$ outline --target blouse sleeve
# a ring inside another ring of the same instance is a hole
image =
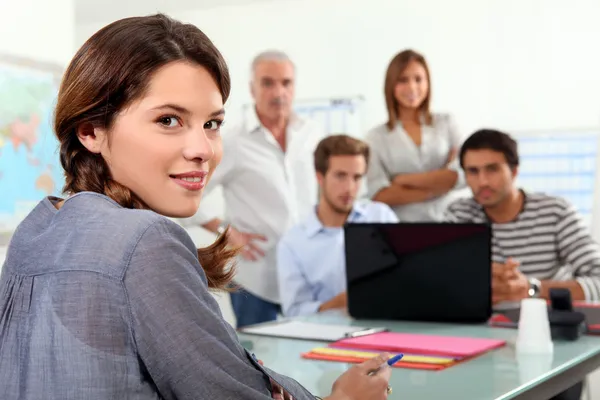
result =
[[[368,143],[370,151],[370,156],[367,174],[367,197],[372,198],[381,190],[391,185],[391,179],[385,167],[382,157],[381,141],[377,137],[378,131],[372,131],[367,135],[366,142]]]
[[[456,156],[453,161],[449,164],[449,168],[457,172],[458,178],[455,187],[457,189],[466,187],[466,183],[464,173],[460,165],[459,153],[463,142],[463,137],[458,128],[456,121],[452,115],[447,115],[446,122],[450,145],[456,150]]]
[[[194,244],[183,228],[162,217],[145,231],[133,252],[124,280],[124,284],[130,307],[133,334],[141,360],[162,397],[169,400],[200,399],[271,399],[269,378],[250,359],[247,353],[239,343],[235,331],[223,318],[215,299],[208,291],[206,277],[198,261]]]

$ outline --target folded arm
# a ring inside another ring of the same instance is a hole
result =
[[[378,191],[372,198],[374,201],[378,201],[386,204],[390,206],[404,205],[414,203],[420,203],[431,199],[436,196],[432,191],[416,188],[407,187],[396,185],[390,185],[392,186],[385,187]]]
[[[411,189],[416,189],[431,192],[435,196],[439,196],[448,192],[454,188],[458,180],[458,174],[456,171],[448,169],[439,169],[437,170],[411,174],[401,174],[394,177],[393,182],[395,185]]]
[[[453,147],[449,152],[444,167],[439,169],[424,172],[408,174],[399,174],[394,177],[393,182],[396,185],[409,188],[425,190],[430,192],[437,197],[445,194],[454,188],[457,184],[459,180],[459,174],[455,169],[449,168],[456,161],[457,149]]]
[[[431,191],[417,188],[406,187],[393,184],[390,175],[386,169],[377,151],[375,145],[371,154],[367,176],[368,195],[375,201],[379,201],[390,206],[395,206],[421,202],[426,201],[434,197],[434,195]]]

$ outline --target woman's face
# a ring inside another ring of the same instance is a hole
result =
[[[155,72],[144,96],[119,113],[109,133],[95,128],[96,149],[91,148],[81,139],[88,149],[102,154],[110,169],[114,180],[130,189],[153,210],[168,217],[189,217],[197,212],[205,185],[222,158],[222,149],[220,129],[224,115],[222,96],[216,83],[207,70],[200,66],[185,62],[173,62]]]
[[[422,64],[416,61],[411,61],[402,72],[399,77],[394,90],[394,95],[396,100],[401,108],[410,109],[418,109],[429,94],[429,84],[426,70]]]

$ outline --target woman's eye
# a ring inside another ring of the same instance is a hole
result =
[[[173,116],[165,116],[159,118],[158,122],[166,127],[172,128],[178,126],[179,124],[177,117]]]
[[[224,121],[218,120],[212,120],[205,123],[204,128],[204,129],[211,130],[218,130],[221,126],[223,122]]]

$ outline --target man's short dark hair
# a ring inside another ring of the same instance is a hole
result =
[[[475,132],[469,138],[465,140],[460,150],[459,157],[461,167],[464,168],[464,157],[467,151],[472,150],[490,150],[503,153],[507,163],[512,168],[519,166],[518,144],[511,136],[501,131],[490,129],[483,129]]]

